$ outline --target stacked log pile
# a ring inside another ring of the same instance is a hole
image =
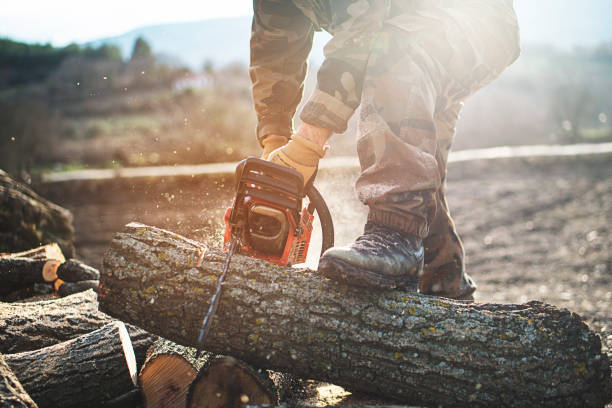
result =
[[[11,179],[0,169],[0,407],[128,407],[143,406],[151,407],[186,406],[188,398],[199,407],[202,399],[208,400],[212,394],[215,402],[207,406],[228,406],[236,392],[239,403],[242,407],[244,400],[260,404],[278,402],[272,381],[258,383],[259,378],[267,377],[229,357],[218,356],[208,353],[195,357],[195,350],[161,340],[153,344],[157,337],[133,326],[123,324],[98,310],[97,294],[90,289],[97,289],[100,275],[97,270],[74,259],[72,216],[68,211],[38,196],[26,186]],[[27,248],[50,241],[56,241],[31,249]],[[193,382],[195,388],[192,393],[189,387]]]
[[[69,296],[40,301],[6,303],[0,302],[0,373],[4,386],[0,391],[0,407],[76,407],[80,406],[137,407],[172,407],[201,406],[203,400],[209,407],[232,406],[244,406],[246,402],[257,404],[277,403],[279,394],[287,397],[289,389],[282,375],[254,369],[232,358],[206,353],[196,356],[196,350],[161,339],[131,325],[126,325],[99,311],[96,293],[92,289]]]
[[[0,299],[4,301],[12,301],[40,294],[47,294],[54,291],[62,297],[89,289],[97,289],[99,282],[100,271],[72,258],[67,261],[56,243],[53,243],[19,253],[4,253],[0,255]]]
[[[22,251],[48,243],[57,242],[65,255],[69,258],[74,257],[74,230],[72,222],[72,214],[67,210],[41,197],[26,185],[10,178],[6,172],[0,170],[0,252],[15,252]]]
[[[124,324],[99,311],[96,292],[90,290],[73,295],[41,301],[12,303],[0,303],[0,354],[10,373],[2,369],[2,376],[9,379],[11,374],[22,387],[10,386],[4,390],[0,389],[0,406],[20,406],[2,402],[17,398],[7,391],[21,389],[20,395],[28,395],[39,407],[100,406],[105,402],[135,388],[137,368],[143,364],[147,350],[157,337],[135,327]]]

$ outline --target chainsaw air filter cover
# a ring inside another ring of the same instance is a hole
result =
[[[284,212],[271,206],[260,204],[254,204],[249,207],[248,211],[249,241],[255,250],[265,253],[275,255],[282,255],[289,232],[289,223]]]

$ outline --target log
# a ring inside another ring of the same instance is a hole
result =
[[[267,372],[258,371],[230,357],[219,356],[205,352],[198,354],[195,348],[182,346],[164,339],[159,339],[148,351],[145,363],[140,371],[138,381],[143,397],[144,404],[147,408],[158,407],[171,407],[200,406],[205,403],[208,407],[226,405],[243,395],[251,402],[266,404],[278,402],[276,389]],[[190,398],[188,403],[188,393]]]
[[[234,407],[243,407],[248,404],[271,404],[278,403],[278,394],[273,383],[265,371],[258,371],[229,356],[215,356],[203,367],[189,387],[186,408],[206,407],[211,408]]]
[[[74,282],[65,282],[58,280],[62,283],[58,285],[57,294],[61,297],[69,296],[70,295],[85,291],[89,289],[97,290],[99,285],[99,280],[89,280]]]
[[[218,354],[231,355],[255,366],[293,373],[299,377],[319,379],[351,389],[394,398],[405,403],[430,405],[475,406],[602,406],[612,398],[608,355],[603,353],[599,337],[574,313],[538,302],[522,304],[468,304],[401,291],[369,291],[326,279],[315,271],[280,267],[266,262],[237,255],[232,261],[219,308],[204,348]],[[184,345],[195,346],[202,320],[225,260],[225,253],[170,232],[132,222],[122,233],[116,234],[104,259],[99,290],[100,307],[102,311]]]
[[[0,303],[0,353],[17,353],[39,349],[69,340],[96,330],[116,320],[98,310],[97,294],[91,290],[62,298],[37,302],[19,303]],[[131,325],[127,325],[135,352],[137,362],[139,366],[143,364],[147,350],[156,338],[148,333]]]
[[[79,261],[74,259],[70,259],[59,266],[57,270],[57,277],[62,280],[68,282],[73,282],[93,280],[99,280],[100,276],[98,270]]]
[[[97,294],[91,290],[63,298],[37,302],[19,303],[0,303],[0,353],[15,353],[34,350],[69,340],[98,329],[114,320],[114,319],[98,310]]]
[[[15,375],[6,363],[2,355],[0,353],[0,408],[37,408],[36,404],[27,393]]]
[[[55,294],[53,286],[47,283],[35,283],[31,286],[22,288],[5,294],[0,296],[0,302],[32,302],[51,299]]]
[[[58,260],[62,263],[66,261],[66,260],[57,243],[51,243],[24,251],[15,253],[0,253],[0,258],[19,258],[42,259],[53,259]]]
[[[72,223],[72,214],[67,210],[41,197],[27,186],[12,179],[4,171],[0,170],[0,252],[10,252],[23,251],[43,244],[56,242],[66,257],[70,258],[74,256],[74,229]]]
[[[0,253],[0,300],[9,302],[53,293],[53,286],[50,284],[58,278],[57,273],[65,259],[57,243],[53,243],[16,253]]]
[[[284,403],[294,403],[307,397],[308,391],[306,387],[307,381],[301,379],[292,374],[279,372],[267,369],[269,377],[273,383],[277,393],[279,402]],[[251,401],[249,405],[253,404]]]
[[[140,390],[136,388],[111,400],[108,401],[103,404],[103,408],[138,408],[142,407],[142,396]]]
[[[53,283],[57,278],[57,270],[61,262],[56,260],[21,258],[0,258],[0,295],[4,295],[16,290],[32,286],[36,283]]]
[[[5,360],[34,401],[41,407],[97,407],[110,400],[131,390],[136,384],[136,362],[131,342],[125,325],[120,322],[113,322],[97,330],[74,339],[38,350],[6,355]]]
[[[77,260],[71,259],[66,262],[57,245],[48,245],[16,254],[3,254],[0,258],[0,295],[4,301],[11,301],[36,293],[40,292],[40,288],[33,285],[37,284],[52,284],[58,295],[62,297],[89,289],[98,289],[99,271]],[[22,257],[27,255],[32,257]]]
[[[138,383],[143,396],[144,403],[147,408],[158,407],[174,407],[181,408],[185,407],[189,385],[195,378],[199,370],[213,354],[205,353],[201,356],[197,356],[196,349],[182,346],[164,339],[159,339],[148,349],[146,360],[140,371],[138,378]]]

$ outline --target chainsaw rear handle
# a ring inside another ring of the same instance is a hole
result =
[[[333,221],[328,207],[319,191],[312,185],[306,194],[309,199],[308,211],[313,214],[315,210],[319,216],[322,232],[322,237],[321,256],[328,249],[334,245],[334,230]]]

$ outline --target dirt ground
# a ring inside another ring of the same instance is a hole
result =
[[[609,355],[612,342],[612,155],[574,157],[484,160],[450,164],[447,192],[450,208],[467,250],[467,269],[478,285],[476,302],[521,303],[531,300],[540,300],[579,313],[600,336]],[[75,217],[77,254],[87,263],[99,267],[112,235],[130,221],[137,221],[166,228],[215,245],[221,241],[223,213],[231,201],[231,176],[219,177],[185,177],[135,181],[76,182],[39,186],[39,190],[47,197],[71,210]],[[336,231],[336,243],[348,243],[361,233],[367,210],[356,200],[353,185],[357,169],[323,171],[316,182],[332,210]],[[337,388],[319,386],[317,398],[310,401],[319,405],[382,402],[348,394]],[[310,263],[316,266],[316,256]]]

